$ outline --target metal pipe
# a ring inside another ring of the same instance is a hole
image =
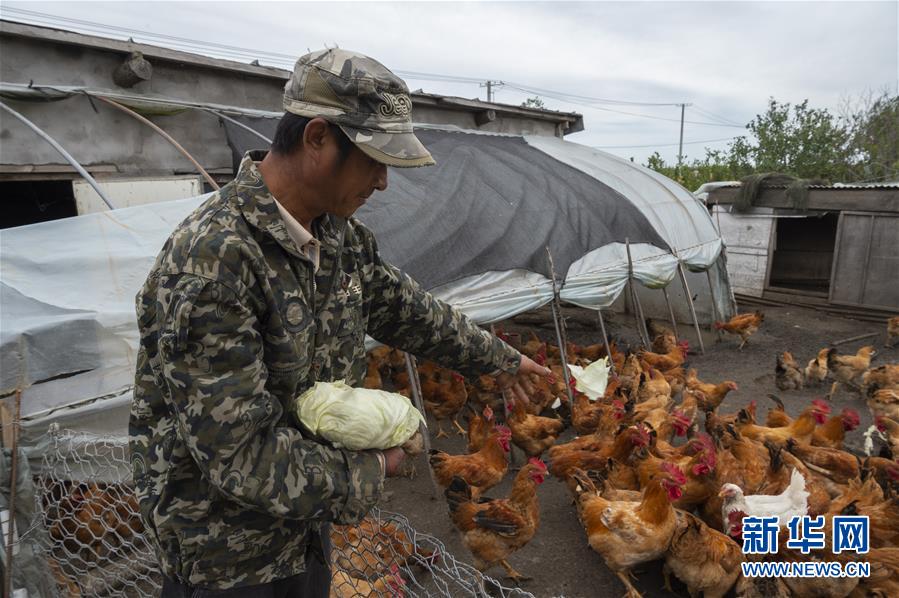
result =
[[[414,405],[422,414],[423,418],[427,417],[422,398],[420,380],[414,356],[407,352],[404,353],[406,368]],[[429,432],[423,423],[420,427],[420,432],[422,433],[425,458],[426,462],[431,449]],[[437,498],[440,493],[440,489],[435,477],[432,469],[428,463],[428,469],[433,488],[433,498]]]
[[[678,260],[678,271],[680,275],[682,284],[684,288],[690,311],[694,324],[702,355],[705,354],[704,344],[702,338],[700,327],[696,314],[695,309],[686,277],[682,265]]]
[[[597,313],[601,331],[607,355],[611,373],[614,374],[615,372],[615,367],[612,358],[611,354],[610,347],[602,314],[601,309],[597,309]]]
[[[642,317],[642,307],[639,302],[632,280],[633,276],[632,258],[630,248],[629,240],[627,237],[625,241],[628,263],[628,278],[627,283],[634,309],[635,321],[638,333],[644,346],[649,350],[651,342],[648,338],[648,331],[644,334],[645,321]]]
[[[712,309],[712,320],[711,329],[716,331],[718,341],[720,342],[724,339],[721,330],[716,328],[714,324],[719,318],[714,287],[709,268],[706,272],[708,282],[710,290]]]
[[[677,329],[676,319],[673,310],[668,291],[667,290],[667,285],[662,288],[666,303],[669,314],[670,320],[674,331],[675,337],[680,337]]]
[[[556,282],[556,278],[552,256],[549,247],[545,246],[549,263],[552,283],[553,297],[551,304],[553,318],[557,340],[559,344],[560,356],[564,380],[565,380],[566,392],[570,402],[569,407],[574,406],[574,395],[571,386],[571,380],[568,368],[567,349],[561,330],[560,321],[560,313],[561,309],[559,291]]]
[[[99,186],[97,182],[63,147],[45,132],[24,116],[4,103],[0,101],[0,107],[7,111],[27,126],[34,132],[48,143],[70,163],[75,169],[91,186],[111,211],[115,209],[113,204]]]
[[[198,171],[207,181],[213,189],[219,190],[220,186],[217,183],[199,163],[173,138],[156,124],[131,109],[108,98],[91,93],[88,97],[93,97],[108,104],[129,115],[151,128],[159,134],[175,147],[183,156],[189,160]]]
[[[12,436],[10,478],[10,491],[8,509],[8,535],[6,539],[6,557],[7,569],[5,574],[6,582],[3,592],[4,596],[12,596],[13,584],[13,543],[15,528],[15,512],[17,488],[18,445],[19,425],[21,414],[21,390],[17,389],[15,393],[15,414],[12,424]]]
[[[210,108],[201,108],[205,111],[215,115],[221,119],[225,120],[238,127],[256,136],[271,145],[272,140],[254,129],[220,112]]]

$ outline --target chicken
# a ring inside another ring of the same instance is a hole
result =
[[[798,390],[803,388],[804,382],[804,376],[797,363],[790,352],[785,351],[777,356],[775,374],[775,383],[778,389],[783,390],[787,390],[794,389]]]
[[[872,434],[877,431],[883,434],[883,430],[879,430],[877,424],[877,419],[883,417],[887,417],[895,421],[899,421],[899,390],[888,389],[884,388],[873,392],[868,396],[866,402],[875,422],[865,433],[865,453],[870,456],[873,451],[873,443]],[[899,459],[899,454],[894,455]]]
[[[827,358],[830,348],[823,348],[818,353],[815,358],[811,359],[804,370],[806,382],[814,385],[818,385],[824,382],[828,374]]]
[[[719,494],[724,500],[722,507],[722,518],[727,528],[726,533],[734,538],[740,535],[741,529],[737,524],[742,522],[742,518],[747,516],[760,517],[777,516],[779,525],[786,526],[792,516],[805,516],[808,512],[808,500],[809,494],[805,488],[805,479],[798,471],[794,470],[791,475],[790,485],[780,495],[753,495],[745,496],[741,488],[733,483],[724,484]],[[735,519],[735,514],[739,514],[739,518]]]
[[[378,360],[370,358],[367,365],[367,371],[363,381],[363,387],[367,389],[373,389],[377,390],[382,388],[382,378],[380,370],[380,363]]]
[[[664,372],[678,367],[682,365],[686,359],[687,350],[684,346],[679,344],[666,353],[660,354],[647,351],[640,351],[637,355],[641,363],[642,369],[647,370],[651,367]]]
[[[682,487],[686,480],[683,472],[669,462],[663,465],[662,474],[655,477],[644,489],[640,502],[624,501],[611,501],[602,497],[589,477],[581,470],[574,470],[573,476],[578,485],[578,512],[590,546],[603,557],[606,564],[618,577],[626,587],[628,598],[640,598],[640,594],[629,580],[630,569],[637,565],[660,558],[668,548],[677,524],[676,513],[670,502],[680,497]]]
[[[875,352],[873,346],[864,346],[858,350],[855,355],[837,355],[836,349],[832,348],[827,351],[827,365],[829,374],[835,380],[827,397],[832,399],[840,385],[859,389],[863,375],[870,366],[870,361]]]
[[[860,474],[859,464],[855,456],[845,451],[834,448],[815,446],[797,442],[791,439],[787,442],[786,449],[800,460],[807,467],[813,472],[825,477],[837,484],[847,484],[850,480],[859,478]]]
[[[813,431],[811,438],[811,445],[840,449],[844,440],[846,432],[853,431],[859,426],[860,418],[857,411],[847,407],[842,410],[840,414],[831,417]],[[766,423],[766,427],[789,427],[794,421],[785,412],[783,403],[776,395],[767,395],[777,403],[777,408],[769,411]]]
[[[435,381],[431,380],[422,383],[422,393],[425,406],[434,416],[438,424],[437,438],[448,436],[442,427],[442,420],[450,419],[458,431],[460,435],[464,436],[466,432],[455,419],[467,400],[468,396],[464,377],[457,373],[452,372],[448,381]]]
[[[663,571],[665,576],[665,588],[672,593],[668,573],[672,573],[687,585],[690,596],[696,596],[701,592],[704,598],[719,598],[724,597],[740,575],[743,558],[741,547],[730,538],[718,531],[711,528],[700,519],[692,514],[678,510],[676,514],[676,527],[669,547],[665,555],[665,563]]]
[[[331,581],[330,598],[370,598],[388,596],[400,598],[406,595],[403,590],[406,582],[402,579],[398,567],[394,564],[394,569],[387,575],[373,581],[369,581],[355,577],[338,568],[333,569]]]
[[[716,409],[730,391],[738,390],[738,385],[733,381],[725,381],[718,384],[712,384],[706,383],[698,379],[696,369],[690,369],[687,374],[686,381],[687,388],[694,391],[700,391],[705,397],[704,401],[707,406],[707,410],[712,409]]]
[[[568,482],[572,471],[576,469],[604,471],[608,466],[610,461],[624,462],[637,451],[648,448],[651,436],[642,424],[625,428],[611,440],[594,436],[578,438],[568,443],[554,446],[549,450],[550,470],[553,476]],[[574,484],[570,484],[570,488],[574,489]]]
[[[532,457],[516,476],[508,499],[483,498],[475,500],[470,486],[460,477],[454,477],[445,493],[453,523],[462,534],[464,542],[473,555],[475,568],[483,572],[498,564],[502,565],[511,579],[519,581],[528,579],[513,568],[506,560],[508,556],[528,543],[533,537],[539,525],[539,504],[536,489],[544,480],[547,471],[544,462]]]
[[[864,559],[871,564],[870,576],[859,580],[859,586],[852,596],[869,597],[887,597],[899,595],[899,548],[894,547],[890,548],[871,549]]]
[[[482,415],[472,414],[469,419],[467,450],[469,454],[479,451],[488,437],[493,424],[494,414],[492,409],[487,405],[482,411]]]
[[[875,424],[879,432],[885,436],[892,455],[899,456],[899,423],[891,418],[886,416],[878,416],[875,420]]]
[[[824,424],[830,412],[830,406],[820,399],[812,400],[812,405],[803,411],[801,415],[788,426],[772,428],[753,424],[746,414],[745,410],[741,411],[741,416],[738,420],[736,427],[741,434],[751,439],[762,441],[769,441],[781,446],[785,444],[788,439],[793,438],[801,442],[809,442],[817,425]]]
[[[538,457],[547,449],[554,444],[556,439],[564,428],[564,423],[559,419],[538,416],[527,413],[523,401],[509,401],[507,423],[512,433],[512,442],[524,451],[528,457]]]
[[[894,339],[899,338],[899,316],[895,316],[887,319],[887,326],[886,337],[884,345],[885,347],[892,348]]]
[[[862,377],[862,383],[866,396],[869,396],[878,390],[885,389],[891,389],[899,391],[899,364],[886,364],[878,367],[869,369]]]
[[[592,401],[582,393],[576,393],[575,400],[571,410],[571,424],[579,436],[593,433],[600,429],[607,431],[613,431],[618,424],[625,416],[625,404],[620,401],[613,399],[611,404],[600,400]],[[620,383],[613,378],[607,387],[606,396],[614,396],[615,391]],[[611,430],[607,429],[611,426]]]
[[[740,350],[747,344],[749,337],[757,331],[764,319],[764,315],[760,310],[753,313],[747,314],[739,314],[734,316],[727,322],[715,322],[714,326],[716,330],[722,330],[730,334],[735,334],[739,335],[741,339]]]
[[[470,485],[475,487],[482,492],[498,484],[504,476],[508,467],[508,455],[510,448],[511,431],[507,427],[497,425],[484,443],[483,447],[476,453],[464,455],[450,455],[441,451],[432,449],[429,455],[429,462],[434,472],[436,481],[444,488],[448,487],[454,477],[460,477]]]
[[[735,587],[735,596],[738,598],[792,598],[793,595],[782,579],[775,577],[744,577],[741,575],[738,580]]]

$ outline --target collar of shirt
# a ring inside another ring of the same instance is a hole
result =
[[[273,198],[284,223],[287,233],[302,254],[308,257],[313,264],[315,273],[318,271],[320,262],[320,249],[321,245],[308,230],[303,227],[276,198]]]

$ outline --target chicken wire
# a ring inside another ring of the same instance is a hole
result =
[[[65,430],[51,430],[48,450],[42,455],[42,465],[36,480],[38,490],[36,522],[19,539],[38,543],[60,596],[81,598],[108,596],[149,597],[159,595],[161,578],[152,549],[143,532],[137,501],[132,489],[126,439],[104,437]],[[523,589],[506,587],[467,564],[456,560],[436,537],[417,532],[405,516],[375,508],[359,525],[331,526],[332,597],[367,596],[467,596],[534,597]]]

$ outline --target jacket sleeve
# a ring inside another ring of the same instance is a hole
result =
[[[263,360],[263,344],[257,316],[233,291],[218,282],[191,275],[181,275],[167,290],[172,299],[167,300],[158,342],[162,375],[179,434],[204,475],[212,485],[243,506],[282,518],[311,519],[348,523],[359,521],[376,503],[384,486],[380,463],[376,453],[336,450],[303,437],[297,429],[278,425],[283,410],[279,401],[265,389],[268,373]]]
[[[366,293],[372,298],[367,331],[376,340],[426,358],[470,376],[474,376],[502,371],[514,374],[518,371],[521,359],[520,353],[495,336],[484,330],[460,311],[423,290],[413,279],[381,258],[373,234],[356,222],[357,231],[362,237],[368,263],[366,270]]]

